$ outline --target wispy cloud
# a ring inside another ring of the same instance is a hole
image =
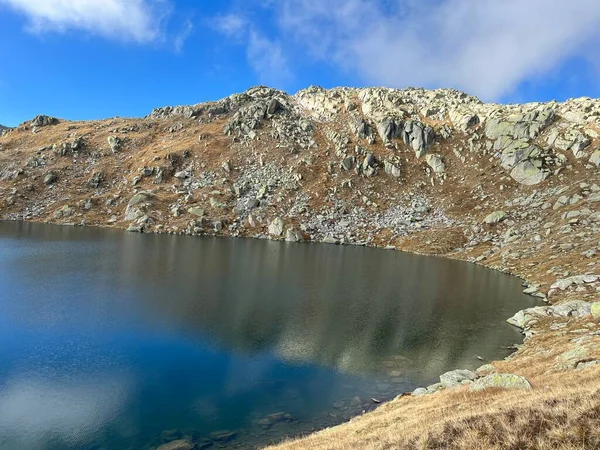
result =
[[[159,38],[161,34],[161,22],[171,9],[169,0],[18,0],[0,0],[0,4],[4,4],[25,15],[28,20],[28,30],[35,33],[56,32],[64,32],[70,30],[82,31],[112,39],[142,43],[150,42]]]
[[[280,42],[275,40],[271,40],[255,30],[249,30],[247,50],[247,57],[248,61],[258,76],[261,83],[278,87],[282,87],[290,80],[292,76],[286,56]]]
[[[212,19],[212,23],[214,28],[221,33],[228,37],[241,38],[244,34],[246,30],[248,23],[246,19],[239,15],[231,13],[226,15],[216,17]]]
[[[183,47],[187,39],[190,37],[194,30],[194,25],[190,19],[186,19],[183,24],[181,29],[174,37],[173,41],[175,52],[180,53],[183,49]]]
[[[561,0],[364,0],[283,0],[271,3],[278,18],[279,38],[300,46],[315,60],[332,64],[357,74],[364,82],[398,87],[413,86],[439,86],[460,88],[488,99],[498,99],[516,89],[523,81],[543,75],[572,57],[580,55],[587,44],[600,38],[600,3],[596,0],[570,0],[567,5]]]
[[[236,14],[229,14],[222,16],[216,17],[211,21],[213,28],[228,38],[232,39],[233,43],[245,46],[248,63],[256,74],[260,83],[282,88],[291,80],[292,74],[283,46],[279,39],[270,38],[260,31],[259,27],[252,23],[243,16]]]

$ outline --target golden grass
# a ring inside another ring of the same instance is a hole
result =
[[[562,449],[600,449],[600,366],[582,370],[557,373],[553,375],[532,380],[534,387],[531,391],[515,390],[489,390],[470,394],[467,387],[423,397],[401,397],[371,412],[342,425],[322,431],[304,438],[269,447],[270,450],[298,450],[302,449],[331,450],[359,449],[370,450],[397,449],[532,449],[539,450]]]

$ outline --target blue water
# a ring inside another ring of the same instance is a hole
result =
[[[173,438],[186,436],[199,442],[218,430],[231,430],[237,434],[227,445],[258,446],[340,422],[375,406],[371,398],[383,401],[433,381],[445,370],[479,365],[476,354],[493,359],[507,354],[506,347],[520,339],[518,332],[503,321],[515,311],[533,305],[514,278],[464,263],[367,248],[281,243],[266,241],[143,235],[106,230],[0,222],[0,449],[149,449]],[[267,428],[258,424],[259,419],[276,412],[288,412],[293,418]]]

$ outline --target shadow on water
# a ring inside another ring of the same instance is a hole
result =
[[[385,399],[435,380],[440,373],[459,367],[476,368],[478,354],[490,359],[506,356],[505,347],[521,339],[518,332],[503,321],[515,312],[535,303],[521,292],[520,280],[478,266],[450,260],[360,247],[284,243],[254,240],[141,235],[107,230],[18,223],[0,223],[0,342],[7,351],[0,358],[0,442],[16,448],[92,448],[105,442],[144,448],[159,444],[161,430],[177,428],[175,435],[189,434],[199,439],[222,427],[238,430],[237,440],[250,443],[276,440],[283,434],[297,434],[339,422],[372,406],[369,397]],[[278,411],[289,412],[296,420],[267,427],[256,426],[258,420]]]

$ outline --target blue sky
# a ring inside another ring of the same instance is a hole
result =
[[[312,84],[326,86],[455,87],[488,101],[511,102],[558,100],[581,96],[600,97],[600,0],[587,0],[537,0],[101,0],[0,0],[0,124],[14,126],[41,113],[69,119],[92,119],[119,116],[143,116],[156,106],[188,104],[217,99],[258,84],[266,84],[293,93]]]

